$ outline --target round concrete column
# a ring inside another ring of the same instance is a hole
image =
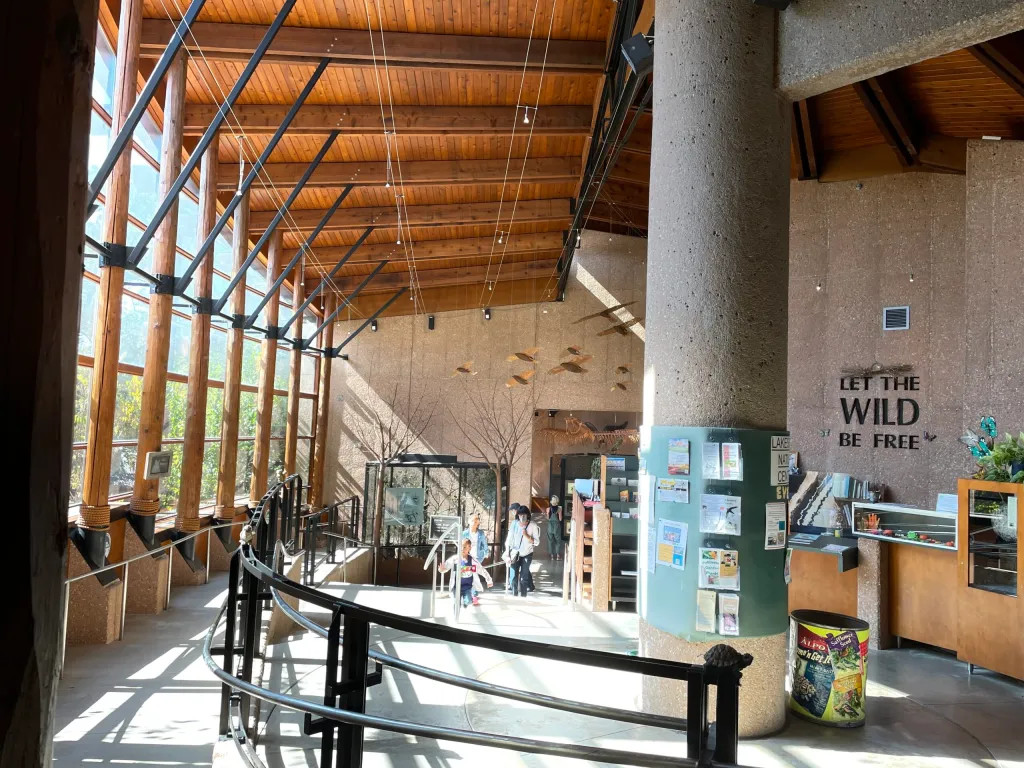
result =
[[[789,193],[787,104],[774,91],[775,12],[743,0],[672,0],[657,7],[649,227],[644,396],[644,425],[658,426],[786,429],[786,383]],[[740,703],[740,736],[762,735],[782,727],[785,717],[786,634],[720,639],[755,657],[754,665],[744,672]],[[691,643],[656,628],[640,618],[641,645],[644,654],[697,662],[713,643]],[[682,686],[650,680],[645,684],[645,706],[679,715],[686,694]]]

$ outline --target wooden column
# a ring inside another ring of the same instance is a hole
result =
[[[257,504],[268,489],[270,438],[278,340],[269,334],[262,343],[257,400],[257,421],[253,457],[253,472],[249,499],[253,505]],[[266,277],[267,292],[280,273],[283,254],[282,231],[278,229],[271,236],[268,243]],[[276,291],[269,299],[264,307],[263,320],[268,330],[276,330],[279,317],[280,292]]]
[[[208,390],[211,319],[209,301],[212,294],[213,254],[211,249],[204,257],[196,273],[196,296],[206,305],[193,312],[191,323],[188,390],[181,476],[176,522],[176,528],[184,532],[198,531],[204,454]],[[197,242],[202,243],[212,230],[217,218],[218,148],[220,140],[216,137],[202,159],[199,195],[199,213],[197,231]]]
[[[309,505],[314,508],[323,506],[323,489],[331,378],[333,358],[325,355],[321,357],[317,404],[317,412],[315,428],[313,465],[310,482]],[[321,346],[326,350],[334,344],[334,322],[327,325],[321,333]],[[330,315],[337,306],[337,296],[331,291],[325,300],[324,313],[325,317]]]
[[[299,429],[299,413],[301,382],[302,350],[298,347],[293,347],[290,360],[284,464],[286,476],[296,472],[297,441]],[[305,256],[303,255],[296,266],[293,278],[293,307],[298,307],[304,300],[304,276]],[[297,320],[294,337],[301,340],[302,317]]]
[[[5,182],[0,191],[0,228],[5,234],[5,274],[0,289],[0,324],[5,330],[6,369],[3,382],[4,436],[8,446],[7,472],[5,534],[3,664],[0,671],[0,765],[22,768],[49,768],[52,764],[53,719],[61,658],[60,637],[63,602],[60,597],[67,571],[67,528],[79,310],[81,293],[91,91],[97,15],[97,0],[36,0],[3,5],[4,43],[0,48],[0,70],[9,73],[5,81],[5,119],[0,122],[0,143],[5,153]]]
[[[94,361],[83,485],[80,525],[90,530],[104,531],[110,526],[109,489],[124,277],[124,266],[107,266],[101,261],[94,348]],[[140,35],[143,0],[123,0],[120,11],[112,116],[111,137],[121,129],[136,99]],[[104,241],[123,254],[127,234],[131,152],[129,147],[122,153],[110,176],[105,199]],[[96,559],[102,559],[102,547]]]
[[[243,341],[241,322],[244,318],[246,281],[244,275],[234,289],[230,301],[231,312],[239,322],[227,331],[225,375],[222,410],[221,445],[215,514],[217,518],[228,520],[233,518],[235,510],[235,492],[237,472],[237,457]],[[236,274],[248,255],[249,192],[246,191],[235,211],[233,218],[233,268]]]
[[[178,203],[175,199],[159,228],[155,240],[153,272],[162,282],[152,292],[149,300],[147,345],[144,369],[135,478],[131,509],[133,516],[149,518],[139,530],[148,543],[152,544],[153,518],[160,508],[159,478],[145,479],[145,457],[148,452],[161,450],[171,326],[178,215]],[[167,195],[181,170],[182,144],[182,122],[186,76],[186,58],[180,52],[171,63],[167,71],[160,164],[159,199]]]

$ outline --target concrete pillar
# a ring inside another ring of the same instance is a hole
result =
[[[785,430],[789,192],[787,109],[774,90],[775,17],[772,11],[749,3],[720,0],[699,3],[678,1],[659,6],[655,46],[654,107],[647,290],[644,413],[644,426],[722,427]],[[689,642],[651,626],[641,616],[640,631],[642,654],[698,662],[708,648],[722,641],[754,656],[754,665],[744,671],[740,702],[740,736],[762,735],[779,729],[785,721],[786,632],[762,637],[726,637],[714,642]],[[649,678],[644,689],[645,708],[681,714],[685,687]],[[759,575],[743,572],[744,582]],[[700,445],[693,455],[699,463]]]

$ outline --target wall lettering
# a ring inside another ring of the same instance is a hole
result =
[[[904,428],[916,424],[920,417],[920,408],[916,399],[910,394],[921,390],[918,376],[872,375],[847,376],[840,379],[840,404],[844,423],[849,427],[891,427]],[[864,447],[915,450],[920,449],[920,435],[899,430],[874,430],[868,435],[849,429],[839,433],[839,447]]]

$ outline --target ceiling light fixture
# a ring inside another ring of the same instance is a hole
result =
[[[491,318],[491,312],[490,308],[485,308],[483,311],[483,315],[485,320],[490,320]]]
[[[911,272],[909,278],[909,280],[912,284],[914,281],[914,276],[913,272]]]
[[[371,321],[371,331],[376,332],[378,329],[378,321],[375,319]]]
[[[820,292],[823,288],[821,281],[819,281],[816,286],[816,291],[818,291]]]

